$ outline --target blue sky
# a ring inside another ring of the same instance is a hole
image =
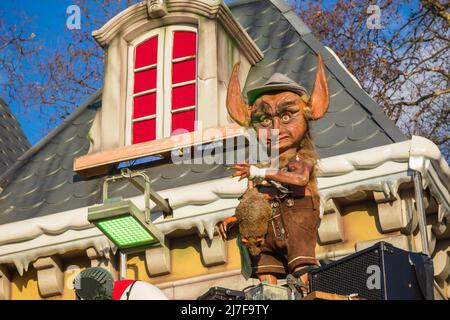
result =
[[[17,23],[20,16],[24,14],[31,19],[27,31],[35,33],[38,40],[42,41],[43,45],[47,48],[51,49],[64,34],[68,32],[65,27],[67,17],[66,10],[68,6],[75,2],[71,0],[4,0],[0,0],[0,11],[4,12],[7,19],[7,23],[12,24]],[[49,110],[45,114],[34,110],[27,112],[16,103],[12,102],[8,105],[22,126],[25,133],[32,144],[34,144],[40,140],[48,130],[45,125]]]

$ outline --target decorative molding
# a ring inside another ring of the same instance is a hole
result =
[[[430,256],[434,251],[436,247],[436,236],[434,233],[431,225],[427,225],[427,233],[429,246]],[[422,246],[421,239],[421,235],[419,231],[414,237],[413,240],[415,244],[416,251],[421,252],[423,251]]]
[[[440,222],[437,222],[432,225],[432,227],[433,233],[436,235],[437,239],[442,239],[449,238],[450,236],[450,229],[448,224]]]
[[[147,271],[150,276],[158,276],[168,274],[171,272],[171,267],[170,246],[169,239],[165,237],[165,244],[156,246],[150,248],[145,251],[145,259]]]
[[[394,194],[398,199],[397,193],[399,184],[412,180],[410,175],[400,175],[408,170],[416,170],[422,173],[424,188],[428,188],[440,207],[438,217],[440,222],[446,217],[450,217],[450,170],[446,161],[435,144],[426,138],[413,136],[411,140],[369,149],[352,153],[327,158],[319,160],[319,186],[325,201],[339,193],[351,194],[356,188],[352,186],[358,181],[358,190],[374,190]],[[340,185],[340,188],[335,188]]]
[[[44,235],[33,238],[4,245],[0,245],[0,264],[13,264],[21,277],[28,270],[30,263],[41,257],[45,257],[57,254],[64,254],[68,252],[72,252],[81,250],[85,250],[90,247],[94,247],[100,250],[109,249],[116,253],[117,247],[105,236],[96,227],[92,225],[87,229],[72,229],[70,227],[60,233],[52,235]],[[54,214],[46,217],[48,222],[51,218],[62,219],[69,217],[67,216]],[[87,207],[82,210],[77,210],[82,217],[87,211]],[[30,224],[35,224],[30,219],[26,221]]]
[[[389,202],[393,202],[397,200],[397,198],[391,193],[380,192],[374,191],[373,193],[374,199],[377,204],[380,204]]]
[[[148,20],[147,6],[146,2],[140,2],[122,11],[107,22],[100,28],[96,30],[92,31],[92,35],[97,42],[103,47],[107,47],[112,39],[118,34],[123,26],[131,21],[136,22],[142,20]]]
[[[403,163],[399,164],[397,163],[389,162],[371,170],[370,169],[353,172],[337,177],[318,177],[319,190],[321,195],[322,206],[329,198],[349,197],[353,201],[357,201],[362,198],[366,191],[377,191],[390,193],[397,197],[400,185],[411,182],[411,178],[407,172],[407,166]],[[362,196],[353,197],[360,194]]]
[[[387,233],[398,230],[406,226],[402,212],[401,201],[397,201],[392,195],[388,196],[383,192],[374,191],[373,193],[375,201],[377,204],[379,225],[380,225],[382,233]]]
[[[450,184],[450,169],[446,160],[442,155],[438,147],[431,141],[425,138],[418,136],[412,136],[410,149],[409,166],[410,169],[421,172],[422,176],[424,189],[429,188],[431,195],[435,198],[438,205],[438,217],[439,221],[450,218],[450,192],[449,188]]]
[[[94,247],[91,247],[86,250],[86,253],[88,257],[91,261],[91,267],[100,267],[108,270],[116,279],[118,270],[117,262],[114,255],[110,253],[110,252],[107,248],[106,252],[104,251],[100,252],[95,249]]]
[[[447,247],[447,249],[438,251],[435,253],[433,259],[434,273],[435,279],[443,282],[443,281],[447,280],[450,275],[450,252]]]
[[[350,194],[347,194],[344,198],[349,201],[360,201],[366,199],[368,195],[367,191],[363,190],[356,190],[356,191]]]
[[[409,157],[409,152],[411,141],[406,141],[398,143],[392,144],[341,155],[320,159],[318,164],[320,177],[339,177],[359,171],[383,167],[383,164],[389,163],[389,168],[393,169],[394,165],[406,164],[407,165]]]
[[[228,258],[227,255],[227,246],[226,242],[222,239],[220,235],[216,234],[213,239],[203,238],[201,240],[201,255],[203,264],[208,267],[211,266],[223,264],[227,263]]]
[[[397,236],[387,237],[365,241],[361,241],[356,243],[355,246],[356,251],[360,251],[367,248],[372,246],[378,242],[383,241],[384,241],[391,244],[396,247],[404,250],[409,251],[411,250],[410,243],[407,236],[403,235],[399,235]]]
[[[160,18],[168,14],[167,9],[163,1],[164,0],[146,0],[147,9],[148,15],[150,18],[155,19]]]
[[[219,9],[218,15],[218,19],[224,27],[232,36],[236,41],[236,43],[240,48],[245,56],[252,65],[254,65],[263,59],[264,55],[255,43],[243,28],[237,21],[234,17],[229,9],[226,5],[222,4]]]
[[[327,244],[339,242],[344,241],[344,234],[343,225],[340,208],[337,202],[333,199],[329,199],[325,205],[324,211],[324,215],[320,223],[318,231],[319,240],[321,244]]]
[[[415,210],[413,200],[414,195],[413,190],[402,190],[401,195],[394,196],[392,193],[388,194],[384,192],[373,191],[375,202],[377,203],[378,215],[378,219],[382,233],[387,233],[400,230],[407,235],[411,234],[416,229],[418,221],[417,211]]]
[[[183,0],[168,0],[164,3],[167,9],[167,13],[163,18],[173,13],[193,14],[210,19],[217,19],[236,41],[236,43],[249,61],[253,65],[262,60],[263,53],[234,17],[226,5],[221,1]],[[148,11],[148,2],[152,3],[161,2],[148,0],[145,2],[141,2],[129,7],[115,16],[99,29],[92,32],[93,36],[101,46],[106,47],[114,37],[125,29],[132,27],[133,24],[141,24],[147,20],[150,14]],[[157,12],[162,13],[162,11]]]
[[[428,222],[431,224],[433,232],[436,236],[437,239],[445,239],[450,238],[450,227],[448,223],[439,221],[437,215],[434,215],[430,217],[427,217]]]
[[[401,194],[402,216],[403,216],[405,222],[405,226],[401,230],[402,234],[409,235],[414,233],[418,226],[418,222],[419,218],[417,211],[415,207],[415,197],[414,190],[412,187],[411,189],[403,190]]]
[[[61,262],[58,256],[50,256],[52,257],[40,258],[35,262],[34,261],[33,266],[37,271],[39,292],[42,297],[49,297],[63,294],[64,282],[64,276]]]
[[[9,272],[5,266],[1,265],[0,266],[0,300],[10,300],[11,290],[11,281]]]

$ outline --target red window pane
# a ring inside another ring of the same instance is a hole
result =
[[[194,84],[189,84],[191,85],[180,86],[182,87],[177,87],[172,89],[172,110],[190,106],[194,106],[196,103],[196,85]]]
[[[196,40],[197,36],[195,32],[178,31],[174,33],[173,54],[173,59],[189,56],[196,55],[196,45],[197,47]]]
[[[131,143],[135,144],[147,141],[154,140],[156,137],[156,120],[154,119],[149,119],[151,120],[146,120],[133,123],[133,129],[132,136],[133,142]]]
[[[135,97],[134,100],[134,106],[133,119],[155,114],[156,112],[156,93],[150,93],[152,94],[148,94],[141,96]]]
[[[148,70],[137,72],[135,73],[134,86],[134,93],[136,93],[156,88],[156,79],[157,75],[156,68],[153,68]]]
[[[190,132],[195,130],[195,109],[190,110],[177,113],[172,114],[172,134],[175,130],[180,129],[184,129]]]
[[[195,80],[196,76],[196,59],[193,59],[181,62],[173,63],[172,74],[172,83],[178,83],[193,80]]]
[[[135,69],[139,68],[157,63],[158,41],[158,37],[156,36],[140,44],[136,47],[135,60]]]

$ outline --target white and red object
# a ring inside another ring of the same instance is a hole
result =
[[[143,281],[129,280],[119,280],[114,282],[114,287],[112,297],[113,300],[169,300],[162,291],[155,286],[149,283]]]

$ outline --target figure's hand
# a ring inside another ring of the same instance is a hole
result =
[[[250,176],[250,165],[247,163],[243,163],[245,164],[237,164],[230,167],[235,170],[237,170],[231,175],[234,177],[240,176],[239,182],[240,181]]]
[[[231,216],[231,217],[226,218],[221,222],[220,222],[218,226],[219,232],[223,240],[227,240],[227,236],[228,226],[233,223],[237,222],[237,218],[235,216]]]

